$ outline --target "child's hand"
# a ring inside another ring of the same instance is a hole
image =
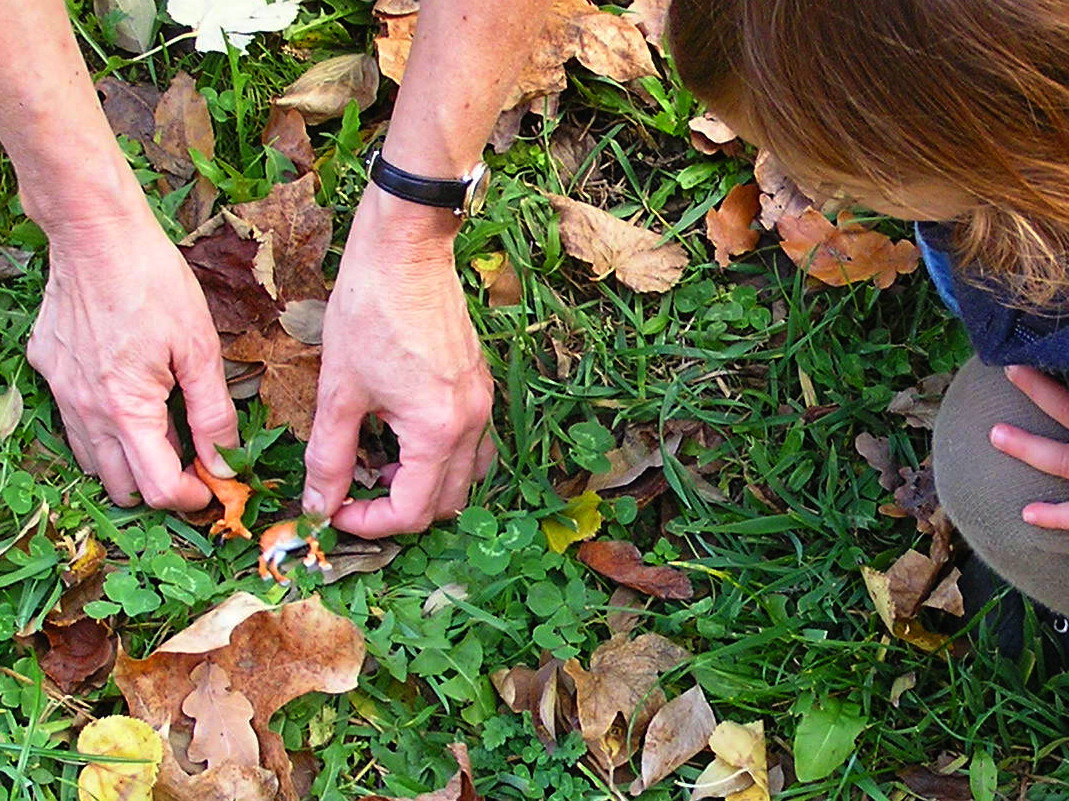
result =
[[[1008,424],[998,424],[990,431],[990,441],[995,448],[1047,474],[1069,479],[1069,444],[1038,436]],[[1014,365],[1006,368],[1006,377],[1044,412],[1061,425],[1069,429],[1069,388],[1034,368]],[[1045,528],[1069,530],[1069,501],[1062,503],[1032,503],[1022,509],[1022,517],[1025,522]]]

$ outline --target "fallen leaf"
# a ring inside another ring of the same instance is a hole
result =
[[[769,801],[768,773],[763,721],[758,720],[744,725],[729,721],[720,722],[709,739],[709,746],[718,759],[712,764],[721,763],[720,773],[729,768],[748,777],[749,783],[745,788],[729,790],[721,786],[720,790],[730,801]],[[699,777],[690,800],[711,796],[709,777]]]
[[[236,205],[233,212],[263,233],[270,233],[274,259],[274,281],[281,301],[313,299],[325,300],[328,295],[321,267],[332,237],[332,212],[328,209],[318,206],[315,200],[316,175],[309,174],[292,183],[275,185],[268,196],[261,200]]]
[[[658,676],[689,658],[689,652],[658,634],[644,634],[633,640],[618,635],[600,646],[592,655],[589,671],[583,669],[575,658],[564,662],[563,670],[576,684],[576,697],[581,733],[593,756],[610,772],[627,761],[637,749],[638,742],[651,718],[664,703],[664,694],[657,686]]]
[[[948,637],[930,632],[918,621],[904,617],[896,610],[895,601],[888,576],[867,566],[861,566],[862,576],[877,612],[892,635],[929,652],[937,652],[949,641]]]
[[[361,801],[481,801],[482,797],[475,792],[470,762],[466,746],[462,742],[448,746],[458,762],[458,769],[445,788],[410,798],[403,799],[378,795],[364,796]]]
[[[107,556],[107,549],[94,537],[85,532],[85,536],[77,541],[74,552],[68,564],[61,575],[61,579],[66,586],[71,588],[97,575],[102,567]],[[63,601],[67,596],[67,592],[59,599]]]
[[[542,743],[548,746],[554,746],[559,729],[573,716],[561,708],[567,706],[574,711],[574,699],[567,699],[560,692],[562,681],[561,676],[562,660],[550,658],[536,670],[522,666],[497,671],[491,675],[491,680],[505,704],[515,713],[529,712],[537,735]],[[563,681],[569,681],[565,675]]]
[[[24,401],[21,393],[15,385],[10,385],[7,390],[0,395],[0,443],[9,438],[19,426],[24,408]]]
[[[634,23],[645,36],[646,40],[664,56],[664,38],[666,29],[668,9],[671,0],[634,0],[627,9],[628,13],[625,18]]]
[[[620,586],[615,589],[608,602],[608,607],[617,608],[606,616],[606,624],[611,634],[631,634],[641,618],[640,612],[645,608],[645,600],[638,592],[626,586]]]
[[[889,701],[893,707],[898,708],[903,694],[909,690],[915,688],[917,684],[917,676],[914,670],[895,678],[889,696]]]
[[[667,566],[654,566],[644,564],[641,553],[633,544],[621,541],[583,542],[578,551],[578,559],[593,570],[619,583],[661,599],[690,599],[693,595],[693,588],[688,577],[680,571]]]
[[[432,616],[438,612],[453,605],[456,600],[465,601],[469,596],[466,585],[450,583],[437,588],[430,593],[423,605],[421,612],[424,617]]]
[[[333,569],[323,573],[323,583],[329,585],[355,573],[369,573],[376,572],[392,562],[401,551],[401,546],[392,540],[384,539],[369,541],[352,538],[341,544],[331,551],[330,560]]]
[[[705,219],[707,236],[715,247],[715,260],[722,267],[728,267],[731,261],[731,257],[752,251],[756,246],[760,238],[760,232],[750,227],[760,208],[759,200],[761,191],[757,184],[738,184],[732,188],[724,199],[719,209],[709,209]]]
[[[885,437],[877,437],[868,432],[862,432],[855,437],[855,448],[871,467],[878,471],[880,485],[886,490],[894,490],[903,483],[898,471],[900,467],[891,454],[889,439]]]
[[[944,395],[953,378],[952,373],[940,373],[927,376],[916,386],[896,393],[887,407],[888,412],[905,416],[907,425],[912,427],[932,430]]]
[[[181,704],[181,711],[195,721],[192,739],[186,752],[191,762],[206,762],[209,769],[225,764],[231,764],[255,767],[259,765],[259,742],[250,722],[254,714],[253,706],[244,695],[230,688],[231,681],[225,670],[207,660],[193,668],[189,676],[194,688]]]
[[[566,507],[557,513],[555,517],[547,517],[542,520],[541,526],[551,550],[557,553],[562,553],[573,543],[592,538],[599,531],[603,518],[598,508],[602,499],[596,493],[589,490],[570,500]],[[570,524],[561,522],[558,517],[564,517]]]
[[[939,501],[935,489],[934,474],[930,464],[927,460],[916,471],[908,466],[900,469],[899,474],[905,482],[894,491],[895,502],[909,515],[917,520],[918,530],[926,533],[933,530],[933,519],[939,510]]]
[[[131,84],[113,76],[109,76],[96,83],[95,88],[101,99],[102,106],[110,126],[115,134],[120,134],[139,142],[144,146],[153,139],[156,128],[155,112],[161,96],[160,92],[155,86],[145,83]]]
[[[550,154],[559,165],[561,181],[565,185],[575,184],[581,186],[588,180],[596,180],[603,177],[596,156],[591,158],[597,146],[596,140],[589,133],[576,126],[565,123],[558,126],[552,134],[549,148]]]
[[[213,523],[209,533],[213,536],[221,535],[224,540],[236,538],[252,539],[252,534],[245,526],[242,519],[247,502],[252,493],[251,487],[235,478],[218,478],[205,468],[197,457],[194,461],[194,469],[197,476],[209,489],[218,501],[224,505],[224,516]]]
[[[206,99],[197,91],[194,79],[184,72],[179,72],[174,78],[169,88],[160,98],[154,110],[155,130],[151,139],[143,142],[147,156],[156,169],[171,176],[168,188],[172,190],[193,177],[195,170],[190,154],[191,149],[198,150],[207,160],[214,158],[215,138]]]
[[[240,362],[263,362],[266,367],[260,389],[260,396],[269,409],[267,427],[286,426],[303,442],[310,436],[316,401],[321,347],[304,345],[286,334],[280,326],[272,326],[265,335],[254,330],[244,334],[224,349],[223,357]]]
[[[380,73],[398,84],[402,81],[418,19],[418,14],[411,13],[406,15],[386,16],[383,20],[384,32],[375,39],[376,48]]]
[[[658,426],[646,424],[626,426],[619,447],[608,451],[605,455],[610,464],[610,469],[604,473],[592,474],[586,484],[586,490],[600,491],[628,487],[648,470],[662,467],[665,452],[672,457],[678,451],[683,439],[683,433],[666,431],[662,441]]]
[[[501,251],[474,258],[470,264],[481,277],[483,286],[487,290],[489,306],[494,307],[517,305],[522,302],[522,285],[510,260],[505,252]]]
[[[270,611],[273,607],[259,598],[248,593],[239,592],[201,616],[192,624],[169,639],[157,649],[156,653],[193,654],[203,654],[226,647],[230,644],[234,629],[254,614],[261,612]]]
[[[762,209],[760,219],[762,226],[768,231],[774,230],[780,219],[785,217],[794,218],[799,217],[816,204],[816,200],[808,196],[786,173],[781,163],[766,148],[758,151],[754,167],[754,176],[763,193],[760,200]]]
[[[152,38],[153,29],[157,14],[156,0],[93,0],[94,13],[102,21],[109,17],[114,19],[115,45],[129,52],[141,54],[147,50]]]
[[[163,748],[159,734],[143,721],[123,716],[109,716],[89,723],[79,734],[77,748],[79,753],[134,761],[88,762],[78,775],[79,801],[152,801],[153,787],[163,755]]]
[[[287,702],[309,692],[341,693],[355,688],[364,655],[363,636],[351,622],[325,609],[317,597],[269,610],[254,611],[235,625],[225,646],[205,650],[201,637],[185,637],[193,650],[187,654],[166,645],[144,659],[133,659],[120,651],[113,677],[130,706],[131,713],[165,735],[164,756],[157,792],[174,799],[274,799],[272,776],[282,801],[297,801],[290,774],[292,769],[280,736],[268,728],[272,714]],[[251,724],[259,743],[262,768],[227,764],[192,777],[182,768],[175,751],[176,734],[191,727],[180,707],[195,687],[189,677],[193,668],[207,660],[227,673],[233,690],[244,694],[255,709]],[[223,630],[219,624],[230,616],[217,609],[208,631],[218,640]],[[251,605],[244,594],[238,594],[230,603],[238,604],[243,615]]]
[[[837,225],[833,225],[816,209],[808,209],[797,217],[783,216],[775,223],[782,240],[779,247],[807,274],[831,286],[840,286],[872,278],[879,288],[888,288],[898,275],[913,272],[919,264],[920,253],[914,244],[906,240],[894,243],[884,234],[866,229],[853,221],[852,215],[846,211],[839,213]]]
[[[379,85],[379,69],[373,56],[362,53],[352,53],[324,60],[314,65],[284,90],[284,94],[273,102],[277,107],[296,110],[309,125],[317,125],[332,119],[341,117],[350,101],[355,101],[360,111],[364,111],[376,101]]]
[[[716,797],[732,798],[738,794],[754,787],[754,781],[746,769],[732,765],[718,757],[705,768],[695,780],[690,797],[690,801],[698,801],[705,798]]]
[[[693,118],[688,122],[688,127],[691,132],[690,140],[693,147],[699,152],[706,155],[713,155],[724,150],[723,146],[736,140],[737,136],[733,129],[713,114],[706,112],[701,116]]]
[[[414,13],[419,10],[419,0],[376,0],[373,10],[374,14],[381,16],[388,16],[392,15],[397,16]]]
[[[200,283],[217,331],[238,334],[267,326],[281,314],[281,306],[274,296],[272,253],[270,243],[257,238],[251,228],[225,211],[200,227],[179,244],[180,251]]]
[[[296,169],[296,176],[287,172],[286,181],[301,176],[311,171],[315,160],[315,154],[306,127],[305,120],[297,110],[284,107],[277,101],[272,106],[264,129],[261,135],[261,142],[266,146],[270,146],[284,155],[291,161]]]
[[[15,278],[24,275],[34,252],[7,246],[0,246],[0,280]]]
[[[707,747],[709,739],[717,726],[714,714],[699,686],[695,686],[663,706],[652,718],[646,732],[641,759],[641,778],[632,783],[630,793],[637,795],[656,784]]]
[[[41,669],[66,693],[71,693],[104,669],[112,665],[116,656],[116,638],[112,630],[105,622],[83,617],[70,623],[62,624],[46,621],[41,628],[48,641],[49,648],[40,658]]]
[[[309,299],[298,301],[290,301],[279,318],[279,322],[285,332],[298,341],[308,345],[318,345],[322,344],[324,318],[326,307],[326,302],[321,300]]]
[[[963,597],[957,581],[961,578],[961,571],[957,568],[953,568],[949,574],[941,580],[924,601],[922,606],[943,611],[958,617],[964,617],[965,611]]]
[[[281,31],[295,21],[300,9],[300,0],[193,0],[167,0],[167,12],[176,23],[192,28],[197,34],[194,48],[201,53],[214,52],[226,53],[228,44],[244,54],[255,33]]]
[[[591,264],[599,281],[613,272],[621,283],[639,292],[665,292],[672,288],[680,279],[689,259],[683,247],[677,243],[661,244],[661,236],[651,231],[637,227],[593,206],[561,196],[547,193],[550,203],[560,215],[560,232],[562,244],[569,255]]]
[[[623,83],[657,73],[645,38],[632,20],[603,11],[590,2],[588,10],[580,12],[570,19],[570,28],[578,30],[578,47],[575,56],[579,63],[595,73]],[[575,7],[582,4],[566,2],[560,5]]]
[[[912,766],[899,770],[896,774],[914,794],[931,801],[974,801],[969,777],[964,775],[946,775],[935,772],[924,766]]]

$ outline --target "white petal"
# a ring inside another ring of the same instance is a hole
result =
[[[167,7],[167,12],[175,22],[195,29],[199,27],[201,21],[209,11],[212,4],[219,0],[168,0]]]

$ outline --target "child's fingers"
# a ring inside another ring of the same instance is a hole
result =
[[[1025,522],[1043,528],[1063,530],[1069,530],[1069,502],[1056,504],[1048,503],[1032,503],[1022,509],[1022,517]]]
[[[1038,436],[1008,424],[998,424],[990,431],[990,441],[996,449],[1025,463],[1047,474],[1069,479],[1069,444]]]
[[[1061,383],[1042,372],[1034,368],[1017,365],[1012,365],[1005,368],[1006,378],[1033,401],[1045,413],[1063,426],[1069,428],[1069,390]]]

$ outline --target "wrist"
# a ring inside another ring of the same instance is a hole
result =
[[[431,206],[396,197],[373,183],[368,183],[360,202],[360,227],[364,229],[370,228],[386,235],[392,240],[415,245],[426,243],[447,244],[451,248],[463,221],[450,209]]]

